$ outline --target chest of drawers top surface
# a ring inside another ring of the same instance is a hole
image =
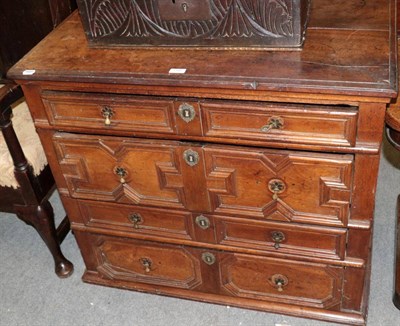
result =
[[[9,77],[17,80],[44,81],[63,81],[137,85],[179,86],[250,91],[282,91],[372,96],[383,97],[394,97],[396,92],[396,50],[396,31],[393,23],[395,15],[395,0],[364,1],[346,0],[333,1],[323,0],[313,0],[305,45],[301,51],[273,51],[225,50],[157,49],[135,50],[120,48],[91,48],[87,42],[78,13],[74,14],[22,60],[10,70]],[[186,69],[184,74],[169,73],[174,68]],[[26,70],[34,70],[36,73],[26,75]]]

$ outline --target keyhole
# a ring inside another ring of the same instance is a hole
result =
[[[188,5],[185,3],[184,2],[181,6],[183,11],[186,13],[188,9]]]

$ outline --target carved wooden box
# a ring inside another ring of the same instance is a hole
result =
[[[175,47],[262,48],[297,48],[302,46],[304,40],[310,4],[311,0],[77,0],[78,6],[83,23],[90,45],[107,46],[119,46],[117,45],[148,47],[158,46]]]

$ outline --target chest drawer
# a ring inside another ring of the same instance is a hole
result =
[[[357,109],[350,107],[314,106],[310,105],[270,104],[253,102],[203,101],[201,107],[204,135],[211,137],[248,139],[266,142],[282,142],[303,144],[322,145],[355,146],[357,119]]]
[[[237,254],[222,255],[220,263],[221,283],[222,288],[230,295],[245,298],[301,305],[335,310],[339,309],[341,300],[341,291],[343,279],[343,268],[321,264],[308,263]]]
[[[173,114],[174,110],[174,101],[170,99],[157,98],[151,97],[139,97],[120,95],[105,95],[94,93],[84,93],[46,91],[42,93],[42,99],[50,124],[60,129],[68,129],[72,127],[84,129],[95,129],[101,132],[118,131],[131,133],[136,132],[148,132],[168,134],[175,134],[176,132]]]
[[[123,231],[137,234],[159,236],[170,238],[193,240],[192,223],[192,214],[184,211],[170,210],[159,208],[153,208],[129,205],[118,204],[103,202],[89,201],[79,200],[79,208],[81,212],[82,220],[71,220],[77,223],[83,223],[88,226],[103,228],[115,231]]]
[[[344,259],[346,242],[346,229],[320,227],[314,226],[307,226],[296,224],[254,221],[237,218],[221,217],[215,218],[217,242],[221,244],[252,249],[257,249],[266,252],[289,254],[296,256],[308,256],[335,259]]]
[[[347,225],[351,196],[353,155],[320,154],[303,152],[268,150],[264,149],[182,143],[153,140],[122,138],[117,137],[78,135],[59,133],[54,136],[54,143],[65,184],[71,196],[78,199],[87,199],[184,209],[201,213],[210,213],[251,218],[329,225]]]
[[[132,282],[148,283],[156,285],[162,285],[177,288],[191,289],[200,287],[202,283],[200,260],[195,251],[189,248],[146,242],[142,242],[130,239],[102,236],[95,236],[91,234],[85,239],[90,239],[93,256],[89,258],[96,259],[96,270],[103,275],[111,279],[118,280],[124,280]]]

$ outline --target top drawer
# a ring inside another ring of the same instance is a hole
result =
[[[204,136],[239,138],[243,139],[267,141],[321,145],[354,146],[356,137],[357,109],[349,107],[322,106],[312,105],[300,105],[252,102],[233,102],[205,101],[202,105]]]
[[[343,146],[355,146],[357,119],[357,109],[352,107],[324,106],[257,102],[245,101],[201,100],[196,99],[104,94],[45,91],[42,95],[43,101],[50,124],[61,130],[67,130],[71,128],[78,128],[83,131],[97,129],[107,133],[111,130],[114,134],[129,135],[133,133],[144,134],[166,134],[182,136],[206,137],[206,140],[219,139],[244,139],[263,144],[275,142],[312,145]]]
[[[124,95],[109,95],[86,93],[60,92],[46,91],[41,95],[50,124],[65,130],[72,127],[88,129],[93,129],[132,132],[137,131],[157,133],[175,134],[175,124],[172,116],[173,112],[174,101],[147,97],[136,97]]]

